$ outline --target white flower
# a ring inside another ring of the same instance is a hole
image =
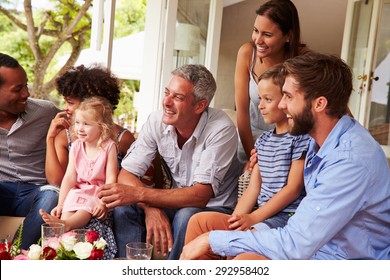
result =
[[[42,250],[41,246],[37,245],[38,244],[34,244],[30,246],[29,249],[27,256],[30,260],[39,260],[42,252]]]
[[[76,239],[74,235],[63,235],[60,242],[66,251],[71,251],[76,243]]]
[[[85,259],[89,258],[90,255],[93,248],[93,246],[91,243],[87,242],[79,242],[74,245],[73,250],[78,258],[81,259]]]
[[[94,247],[95,245],[96,249],[104,249],[104,248],[107,244],[107,242],[102,238],[100,238],[100,239],[94,242]]]

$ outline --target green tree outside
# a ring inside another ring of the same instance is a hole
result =
[[[0,0],[0,35],[2,39],[0,43],[0,51],[15,57],[25,68],[28,75],[29,81],[32,85],[31,92],[33,97],[52,100],[58,107],[63,107],[63,102],[54,89],[54,79],[65,71],[67,67],[74,65],[82,49],[89,47],[91,23],[91,6],[94,0],[46,0],[54,4],[51,10],[49,7],[34,9],[32,3],[40,0],[23,0],[24,11],[15,9],[15,1]],[[144,30],[146,6],[146,0],[117,0],[116,7],[114,39],[123,37]],[[119,122],[134,122],[136,116],[133,104],[134,92],[139,90],[139,81],[124,81],[121,90],[121,100],[114,114],[115,119]],[[56,58],[71,53],[70,57],[64,66],[59,69]]]

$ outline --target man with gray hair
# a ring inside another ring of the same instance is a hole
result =
[[[195,213],[203,211],[217,211],[230,214],[236,203],[237,193],[237,180],[239,175],[236,154],[238,138],[234,124],[223,111],[208,107],[216,90],[216,83],[211,73],[203,65],[185,65],[172,71],[172,77],[165,89],[162,104],[162,109],[151,114],[122,163],[122,169],[118,178],[118,183],[104,186],[98,195],[109,208],[114,208],[114,230],[118,248],[119,257],[126,257],[126,243],[133,241],[146,241],[150,243],[154,237],[156,249],[164,254],[169,253],[168,259],[178,259],[182,250],[188,220]],[[172,187],[159,189],[144,188],[139,179],[149,167],[157,152],[160,154],[163,164],[171,175]]]

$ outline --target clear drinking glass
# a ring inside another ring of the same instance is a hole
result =
[[[41,227],[42,248],[49,246],[56,249],[59,244],[59,240],[61,236],[64,232],[64,224],[60,223],[43,223]]]
[[[150,260],[152,255],[153,247],[153,245],[148,243],[140,242],[131,242],[126,244],[126,255],[127,259],[132,260]]]
[[[71,231],[74,235],[76,240],[76,243],[81,242],[86,242],[86,234],[87,230],[85,229],[75,229]]]

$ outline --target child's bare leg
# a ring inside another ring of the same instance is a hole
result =
[[[61,218],[65,223],[65,232],[75,229],[79,229],[82,228],[88,224],[92,217],[92,214],[84,210],[78,210],[74,212],[63,212],[61,216]]]
[[[42,219],[43,219],[45,223],[61,223],[65,224],[65,222],[59,218],[57,218],[57,217],[50,214],[41,209],[40,208],[39,212],[42,217]]]
[[[88,224],[88,223],[92,216],[89,212],[82,210],[80,210],[72,212],[66,212],[62,213],[61,218],[61,219],[49,214],[41,209],[40,212],[41,215],[43,220],[47,223],[63,223],[65,226],[65,232],[67,232],[73,229],[76,229],[81,228]]]

